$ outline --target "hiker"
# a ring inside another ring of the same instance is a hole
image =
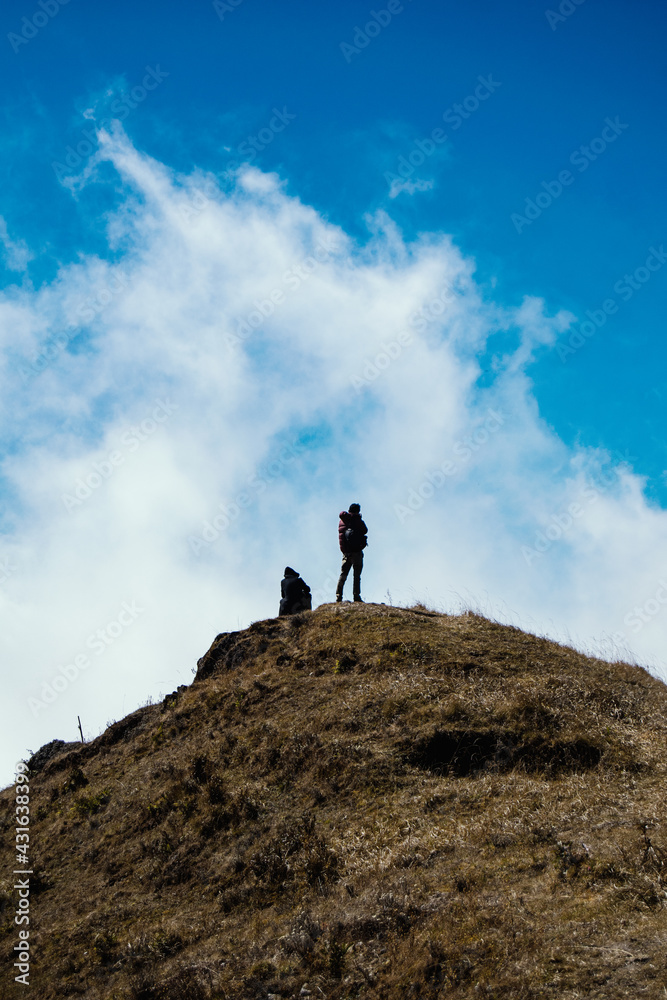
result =
[[[344,585],[351,569],[353,569],[353,598],[355,602],[362,602],[360,591],[360,581],[363,564],[363,550],[367,544],[367,528],[361,516],[359,503],[352,503],[347,511],[342,511],[339,516],[339,545],[343,556],[341,573],[338,581],[336,593],[336,602],[342,602]]]
[[[279,610],[279,616],[294,614],[301,611],[312,609],[311,590],[295,570],[288,566],[284,569],[284,578],[281,582],[281,598]]]

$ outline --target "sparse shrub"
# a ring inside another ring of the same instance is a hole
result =
[[[464,720],[468,717],[468,711],[465,702],[458,696],[454,695],[446,700],[441,708],[442,717],[449,722]]]
[[[214,805],[224,803],[227,797],[225,785],[223,779],[215,773],[210,779],[208,783],[207,792],[209,802]]]
[[[229,829],[233,821],[233,816],[232,811],[217,803],[202,822],[200,831],[203,838],[208,839],[217,832]]]
[[[308,620],[309,615],[308,612],[301,612],[289,616],[289,629],[294,632],[299,630]]]
[[[460,893],[468,893],[477,888],[480,882],[480,874],[468,866],[457,871],[454,876],[453,881],[453,888]]]
[[[327,944],[327,971],[334,979],[341,980],[344,967],[344,961],[347,953],[352,946],[348,943],[342,943],[332,938]]]
[[[214,803],[212,808],[202,822],[201,827],[201,835],[207,839],[219,831],[223,831],[237,826],[243,822],[256,820],[259,816],[261,811],[261,805],[249,793],[246,789],[240,789],[234,797],[228,798],[221,780],[215,791],[215,797],[222,800]]]
[[[316,941],[321,937],[323,932],[320,923],[306,910],[302,909],[294,916],[289,933],[280,938],[281,949],[288,954],[294,953],[304,958],[313,951]]]
[[[196,969],[187,966],[183,966],[166,978],[156,982],[155,977],[144,973],[132,978],[131,985],[130,1000],[206,1000],[210,995],[210,990],[205,988],[200,981]]]
[[[97,813],[107,805],[111,798],[112,793],[110,788],[104,788],[100,792],[86,796],[81,796],[76,799],[73,807],[76,814],[81,817],[90,816]]]
[[[347,652],[341,652],[338,658],[336,658],[333,668],[333,674],[345,674],[351,672],[358,662],[358,656],[352,651]]]
[[[172,932],[158,931],[155,935],[151,944],[151,950],[161,957],[166,957],[175,955],[184,948],[185,943],[179,932]]]
[[[95,935],[92,947],[96,960],[102,965],[108,965],[114,960],[117,952],[118,942],[115,933],[107,929],[102,931]]]
[[[154,933],[142,933],[137,937],[129,940],[123,949],[123,954],[129,958],[131,964],[135,969],[152,964],[156,958],[161,959],[173,956],[183,949],[187,943],[178,931],[167,931],[161,928]]]
[[[205,703],[210,713],[212,713],[218,710],[224,699],[224,695],[216,689],[207,692],[205,696]]]
[[[4,919],[6,913],[8,914],[11,908],[13,911],[12,899],[12,895],[3,889],[0,892],[0,920]]]
[[[149,849],[151,854],[160,857],[165,858],[172,854],[174,850],[174,846],[167,832],[163,830],[159,835],[152,843]]]
[[[247,708],[247,701],[248,691],[241,687],[237,687],[233,693],[233,702],[234,708],[242,714],[246,712]]]
[[[291,782],[306,769],[308,764],[316,759],[322,746],[321,739],[315,734],[307,732],[292,735],[281,745],[278,762],[278,768],[283,781]]]
[[[586,865],[586,870],[590,871],[589,859],[590,857],[588,849],[584,846],[576,847],[569,841],[565,842],[559,840],[556,845],[555,852],[559,868],[559,876],[561,879],[570,878],[576,878],[580,873],[582,865]]]
[[[497,849],[505,849],[516,844],[517,838],[511,834],[500,831],[496,832],[492,833],[489,839],[489,843]]]
[[[265,847],[251,856],[249,864],[250,870],[259,881],[278,887],[289,878],[293,876],[292,870],[287,858],[290,850],[286,850],[280,839],[276,838]]]
[[[455,791],[451,791],[444,793],[437,793],[427,798],[424,804],[424,809],[426,813],[439,811],[443,808],[448,809],[452,809],[452,804],[458,797]]]
[[[337,881],[340,876],[339,867],[339,861],[335,853],[329,848],[321,837],[313,835],[306,841],[303,864],[303,871],[307,884],[321,888],[333,881]]]
[[[429,941],[428,946],[429,954],[424,967],[424,978],[428,984],[442,985],[448,978],[447,971],[448,962],[446,953],[441,944],[437,942]]]
[[[322,927],[308,915],[302,912],[293,925],[291,933],[283,937],[280,942],[283,950],[288,954],[299,955],[310,976],[327,976],[339,981],[343,975],[346,956],[353,944],[329,937],[324,941]]]
[[[556,829],[551,825],[549,826],[536,826],[532,827],[530,834],[531,843],[535,845],[546,844],[554,844],[556,840]]]
[[[186,795],[181,797],[174,802],[173,808],[186,820],[193,814],[196,809],[196,800],[194,796],[190,795]]]
[[[599,882],[609,882],[615,886],[617,899],[645,905],[650,907],[667,905],[667,853],[661,848],[653,844],[647,833],[647,824],[639,822],[643,837],[642,842],[632,848],[621,847],[619,852],[623,860],[604,858],[594,859],[586,868],[590,887]]]
[[[72,770],[62,786],[62,793],[72,793],[85,786],[88,785],[88,780],[80,767],[77,767]]]
[[[257,882],[271,893],[278,889],[290,886],[312,886],[322,890],[340,877],[338,858],[315,831],[314,819],[306,814],[294,826],[281,825],[276,835],[261,849],[252,855],[249,861],[249,867]]]
[[[510,704],[507,710],[507,718],[515,722],[519,722],[533,731],[543,733],[561,728],[565,721],[562,712],[558,706],[550,704],[545,700],[544,693],[538,695],[523,693]]]
[[[237,794],[233,799],[231,805],[233,812],[237,818],[237,822],[242,820],[249,821],[254,821],[260,816],[261,810],[261,804],[255,800],[246,788],[241,788]]]
[[[164,792],[155,802],[151,803],[147,806],[147,810],[149,821],[149,825],[155,825],[165,817],[171,809],[174,801]]]
[[[225,889],[221,889],[217,895],[219,906],[223,913],[229,913],[238,907],[247,905],[252,898],[253,894],[253,890],[247,885],[237,885]]]
[[[198,755],[193,758],[191,771],[194,781],[200,784],[207,784],[210,780],[213,773],[213,764],[206,755]]]
[[[276,967],[272,962],[264,960],[257,963],[251,967],[249,974],[251,978],[262,980],[269,978],[275,975],[276,971]]]
[[[389,721],[397,715],[403,712],[405,708],[405,704],[404,700],[391,697],[384,701],[381,710],[381,716],[385,721]]]
[[[53,888],[53,881],[50,875],[41,868],[36,866],[33,871],[30,881],[30,892],[36,895],[49,890]]]
[[[153,802],[147,806],[148,826],[156,826],[165,819],[171,812],[177,812],[186,820],[196,810],[197,786],[192,779],[183,780],[179,778],[173,780],[161,795]]]

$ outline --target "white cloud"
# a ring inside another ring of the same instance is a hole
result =
[[[424,191],[433,189],[434,185],[434,180],[428,180],[418,179],[414,182],[408,179],[404,179],[396,177],[391,182],[389,193],[389,197],[392,199],[396,198],[399,194],[404,192],[411,195],[418,191]]]
[[[278,177],[247,167],[226,195],[203,172],[182,178],[136,151],[121,131],[100,137],[100,159],[112,161],[123,182],[124,201],[109,223],[110,260],[88,258],[63,269],[49,288],[2,294],[0,308],[15,328],[3,343],[2,408],[22,438],[5,433],[10,446],[2,466],[5,506],[0,543],[0,631],[6,696],[14,712],[2,735],[5,780],[15,758],[53,738],[75,739],[77,714],[90,736],[146,699],[190,681],[192,668],[216,634],[276,613],[283,566],[295,565],[313,589],[332,596],[339,563],[336,514],[353,499],[360,501],[371,532],[362,587],[367,600],[407,601],[425,595],[449,609],[469,594],[487,610],[533,630],[574,640],[590,650],[606,636],[664,670],[665,613],[659,597],[667,544],[667,514],[646,501],[639,478],[599,452],[569,450],[542,420],[525,370],[536,351],[548,349],[572,318],[564,312],[550,317],[534,297],[510,309],[484,299],[474,281],[474,265],[441,233],[407,244],[393,222],[381,213],[369,219],[370,238],[364,247],[286,192]],[[504,343],[518,333],[517,350],[502,356],[491,388],[478,388],[479,357],[491,336]],[[39,701],[60,674],[54,703],[32,715],[27,699]]]
[[[0,241],[4,249],[4,259],[6,267],[14,271],[25,271],[29,262],[34,256],[30,251],[26,243],[20,240],[16,241],[12,240],[9,236],[5,219],[0,215]]]

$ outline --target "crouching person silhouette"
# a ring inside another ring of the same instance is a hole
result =
[[[279,616],[290,615],[301,611],[313,609],[310,589],[296,571],[288,566],[284,572],[284,578],[281,582],[281,598],[279,610]]]
[[[338,529],[339,537],[339,546],[343,554],[342,567],[336,590],[336,602],[342,602],[344,585],[351,569],[353,569],[353,597],[355,602],[362,602],[360,591],[360,582],[363,565],[363,550],[367,544],[367,528],[361,516],[359,503],[352,503],[347,511],[340,512]]]

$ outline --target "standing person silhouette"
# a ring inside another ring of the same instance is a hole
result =
[[[352,503],[347,511],[342,511],[339,516],[339,524],[338,528],[340,549],[343,554],[342,567],[336,590],[336,602],[342,602],[344,585],[351,569],[353,569],[353,597],[355,602],[362,602],[360,591],[360,582],[363,565],[363,550],[367,544],[367,527],[361,517],[359,503]]]

